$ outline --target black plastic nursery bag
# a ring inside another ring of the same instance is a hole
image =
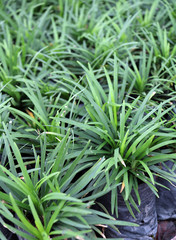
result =
[[[123,226],[117,226],[118,230],[119,228],[120,233],[119,233],[111,227],[107,227],[107,229],[105,229],[105,234],[107,238],[123,238],[126,240],[133,240],[131,239],[140,240],[150,240],[154,239],[151,237],[156,236],[157,230],[157,217],[155,203],[155,195],[145,183],[139,185],[139,193],[141,200],[141,205],[137,207],[139,207],[140,213],[138,212],[131,206],[134,213],[136,217],[136,219],[133,218],[129,212],[128,208],[127,208],[122,196],[118,193],[118,219],[115,214],[113,217],[114,217],[118,220],[122,220],[139,224],[139,227]],[[105,206],[109,213],[111,213],[111,193],[109,193],[96,200]],[[133,191],[132,190],[132,195],[135,201],[137,200],[135,195]],[[97,207],[100,211],[100,207],[97,206]]]
[[[158,219],[159,220],[176,219],[176,183],[174,183],[172,184],[165,180],[165,179],[160,178],[156,181],[170,189],[170,191],[160,186],[157,187],[159,196],[160,197],[156,199],[156,208]],[[170,161],[167,161],[166,164],[169,168],[172,168],[174,163]],[[167,169],[163,167],[163,171]],[[176,174],[176,171],[175,172]]]

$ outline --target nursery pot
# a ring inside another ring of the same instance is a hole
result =
[[[164,188],[160,186],[157,187],[159,196],[160,197],[156,199],[156,208],[158,219],[159,220],[176,219],[176,183],[174,183],[172,184],[165,180],[165,179],[160,178],[156,180],[158,181],[157,182],[165,186],[171,190],[169,190]],[[173,162],[169,161],[167,161],[166,164],[169,168],[172,168],[173,166]],[[167,169],[163,167],[163,170],[167,171]],[[175,172],[176,174],[176,171]]]
[[[97,199],[96,203],[101,203],[108,210],[109,214],[118,220],[121,220],[135,223],[139,225],[138,227],[126,226],[117,226],[118,230],[119,228],[120,233],[108,226],[105,230],[105,234],[107,238],[123,238],[126,240],[133,240],[131,239],[140,240],[152,240],[155,235],[156,237],[157,229],[157,217],[155,203],[155,196],[154,194],[148,186],[147,184],[144,183],[140,184],[138,189],[141,200],[141,204],[138,207],[140,211],[140,212],[137,211],[131,206],[132,209],[136,218],[136,219],[133,218],[130,213],[120,193],[118,195],[118,217],[114,214],[113,216],[111,213],[111,192]],[[133,198],[137,204],[137,199],[135,194],[133,190],[131,193]],[[102,211],[102,208],[101,210],[98,204],[97,204],[95,208]]]

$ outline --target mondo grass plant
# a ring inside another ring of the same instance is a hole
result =
[[[136,225],[121,221],[117,221],[105,213],[99,212],[90,208],[95,198],[93,194],[88,198],[92,199],[86,202],[83,197],[91,192],[102,185],[101,180],[97,185],[95,180],[103,169],[104,158],[102,158],[93,166],[88,169],[87,164],[79,164],[83,157],[87,158],[89,155],[84,156],[88,146],[86,145],[76,158],[68,159],[67,156],[70,143],[69,130],[63,139],[51,153],[47,151],[46,139],[41,141],[41,156],[37,155],[36,149],[33,147],[35,162],[27,165],[25,163],[19,149],[13,139],[13,134],[10,133],[4,123],[4,132],[3,137],[7,156],[9,164],[9,168],[2,165],[0,167],[0,181],[1,185],[0,196],[0,211],[2,217],[0,222],[9,229],[25,239],[33,240],[34,239],[67,239],[65,238],[76,239],[84,238],[87,239],[92,239],[96,238],[96,231],[100,236],[104,236],[98,227],[109,225],[127,225],[136,226]],[[76,176],[81,170],[85,170],[84,174],[79,177]],[[101,196],[101,192],[97,191],[96,195]]]
[[[103,190],[105,190],[112,184],[122,184],[118,187],[132,215],[134,215],[130,206],[129,201],[138,210],[137,206],[131,195],[132,188],[137,196],[138,204],[140,204],[140,197],[138,191],[138,185],[145,182],[158,198],[156,185],[158,184],[155,177],[161,177],[166,179],[175,181],[173,172],[168,173],[160,169],[160,164],[168,160],[175,161],[176,155],[173,150],[169,151],[169,145],[176,143],[176,138],[174,130],[165,126],[166,121],[164,117],[167,113],[172,111],[173,106],[168,104],[174,99],[169,99],[157,105],[152,102],[152,97],[155,93],[156,87],[147,94],[143,100],[140,100],[140,97],[133,99],[130,95],[126,79],[127,74],[122,81],[118,80],[118,75],[116,61],[114,61],[114,72],[109,74],[104,67],[104,73],[107,83],[101,86],[91,67],[88,69],[83,66],[86,75],[87,87],[83,87],[80,83],[71,82],[69,79],[65,79],[65,86],[74,89],[72,94],[76,96],[78,102],[83,104],[80,108],[81,116],[78,115],[75,120],[67,118],[59,118],[59,121],[67,123],[72,127],[74,132],[79,136],[78,141],[82,142],[90,140],[93,147],[95,149],[104,151],[104,155],[106,159],[103,164],[105,167],[105,172],[101,173],[101,179],[105,178],[106,180]],[[118,188],[114,188],[112,192],[112,210],[118,206],[114,205],[117,201]],[[163,153],[162,149],[168,149],[168,153]]]
[[[105,238],[104,229],[107,225],[130,225],[130,223],[115,220],[107,213],[95,211],[93,206],[97,198],[111,191],[111,209],[118,217],[118,194],[122,195],[130,212],[134,216],[131,205],[137,210],[141,201],[138,188],[141,183],[145,183],[157,195],[158,178],[163,178],[169,181],[175,181],[174,169],[168,169],[166,161],[176,161],[175,147],[176,140],[175,119],[175,90],[176,68],[175,60],[176,50],[175,43],[176,15],[174,11],[176,4],[174,0],[131,0],[127,1],[103,0],[18,0],[0,1],[0,139],[0,223],[24,239],[83,239],[91,240],[100,237]],[[6,238],[0,232],[0,239]],[[136,196],[133,200],[132,191]],[[163,165],[168,171],[164,171]],[[137,196],[137,202],[133,201]]]
[[[19,147],[21,146],[21,151],[24,152],[24,151],[31,152],[28,147],[27,151],[26,148],[29,142],[36,146],[36,147],[40,145],[40,139],[47,138],[47,146],[54,149],[58,142],[62,140],[68,131],[67,124],[58,120],[60,117],[65,116],[74,119],[78,112],[79,112],[79,108],[76,109],[74,108],[75,102],[71,102],[71,99],[74,99],[67,90],[59,86],[57,87],[55,91],[47,92],[47,94],[42,94],[40,88],[36,82],[32,81],[27,81],[24,88],[18,87],[18,92],[25,94],[25,97],[23,101],[23,109],[18,109],[12,106],[8,106],[7,109],[14,119],[13,122],[13,135]],[[78,147],[77,149],[75,139],[78,137],[72,131],[74,146],[77,152],[81,147]],[[64,97],[66,93],[68,96]],[[26,144],[24,147],[24,142]]]
[[[25,83],[26,87],[22,88],[18,87],[19,91],[26,95],[26,99],[24,100],[23,109],[20,110],[10,106],[9,110],[16,120],[16,126],[17,128],[16,137],[21,137],[33,140],[36,142],[38,137],[46,134],[48,139],[48,143],[53,144],[58,141],[56,138],[61,140],[65,136],[66,132],[64,129],[65,125],[52,119],[55,115],[55,117],[62,115],[66,115],[67,109],[66,102],[61,97],[62,92],[59,93],[55,98],[42,95],[37,83],[33,81],[29,81]]]

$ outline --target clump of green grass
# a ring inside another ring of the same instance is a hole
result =
[[[140,202],[138,191],[139,182],[145,182],[157,196],[157,183],[154,176],[163,177],[169,181],[174,180],[173,170],[168,173],[160,169],[159,165],[169,159],[175,162],[175,58],[176,52],[175,43],[175,30],[176,24],[174,10],[176,6],[175,1],[143,0],[134,1],[94,0],[72,0],[18,1],[0,1],[0,85],[1,89],[0,98],[0,151],[2,155],[0,169],[0,210],[2,215],[13,223],[6,226],[14,232],[14,226],[18,226],[17,234],[27,239],[54,239],[77,238],[91,239],[96,238],[96,234],[105,237],[100,224],[127,224],[114,220],[106,214],[94,211],[91,207],[97,197],[110,191],[112,192],[112,211],[118,212],[117,205],[117,187],[123,196],[129,210],[134,217],[130,203],[137,209]],[[131,196],[132,189],[136,190],[137,204]]]

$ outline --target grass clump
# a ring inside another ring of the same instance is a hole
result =
[[[0,200],[1,223],[11,231],[26,239],[94,239],[105,236],[104,230],[107,225],[131,225],[111,217],[109,213],[105,213],[94,210],[93,206],[97,198],[111,191],[113,198],[111,210],[118,213],[117,194],[122,195],[131,214],[135,217],[131,205],[137,209],[141,202],[137,187],[142,182],[146,183],[158,198],[156,176],[175,182],[175,170],[165,171],[160,167],[170,160],[175,163],[175,53],[175,1],[147,1],[143,0],[133,1],[96,0],[92,1],[77,0],[21,1],[0,1],[0,95],[0,157]],[[137,202],[130,196],[133,189],[136,195]]]

